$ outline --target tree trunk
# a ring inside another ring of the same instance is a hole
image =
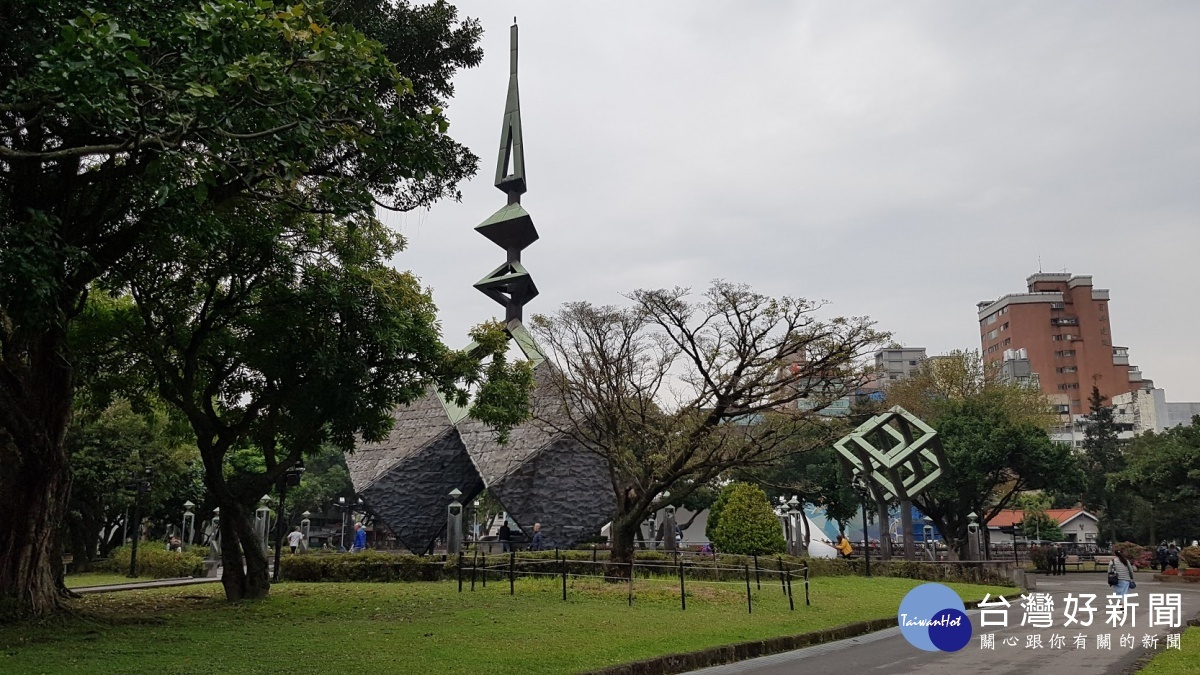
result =
[[[0,364],[0,417],[0,616],[37,616],[56,611],[67,593],[62,583],[61,550],[57,543],[71,487],[68,458],[63,443],[71,412],[72,390],[72,370],[64,354],[65,333],[51,328],[29,350],[29,367],[16,372]]]
[[[263,542],[255,530],[252,512],[242,504],[232,500],[218,504],[220,508],[222,582],[227,600],[234,602],[246,599],[266,598],[270,588],[269,565],[263,547]]]
[[[64,513],[66,496],[70,489],[70,478],[61,446],[32,449],[22,448],[18,467],[6,466],[5,486],[0,492],[0,576],[0,619],[46,615],[61,608],[61,552],[56,543]]]
[[[610,579],[629,579],[629,563],[634,559],[635,545],[635,539],[640,529],[640,521],[632,521],[619,515],[614,520],[612,526],[612,544],[609,564],[606,569],[606,577]]]

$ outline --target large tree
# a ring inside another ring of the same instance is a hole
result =
[[[1119,431],[1113,407],[1107,404],[1108,399],[1100,394],[1098,387],[1093,386],[1089,401],[1089,413],[1081,422],[1084,431],[1083,448],[1083,459],[1087,473],[1087,477],[1082,494],[1084,505],[1098,514],[1100,519],[1101,540],[1117,542],[1117,530],[1123,520],[1122,516],[1134,510],[1132,496],[1115,491],[1109,486],[1108,475],[1121,472],[1124,467],[1123,443],[1119,438]]]
[[[858,361],[885,338],[863,317],[820,319],[821,305],[797,298],[770,298],[741,285],[717,281],[697,300],[685,289],[637,291],[631,295],[633,307],[599,307],[584,302],[567,304],[552,316],[535,316],[532,325],[552,364],[547,382],[560,404],[539,422],[571,437],[606,460],[617,507],[612,526],[613,562],[629,561],[640,523],[668,502],[681,500],[730,470],[769,464],[788,454],[822,446],[830,439],[820,412],[855,389],[865,377]]]
[[[302,457],[319,454],[327,444],[351,452],[358,437],[372,442],[387,436],[395,406],[413,401],[434,386],[461,406],[467,403],[466,385],[481,381],[484,368],[478,358],[443,346],[431,296],[411,274],[399,272],[386,262],[398,252],[402,241],[371,216],[342,219],[245,201],[217,214],[223,228],[206,238],[178,235],[163,243],[152,237],[137,250],[139,259],[104,280],[113,292],[129,292],[137,306],[127,336],[132,366],[153,383],[162,399],[179,409],[191,426],[204,467],[204,483],[213,504],[221,509],[223,584],[229,600],[266,595],[269,585],[263,541],[254,527],[254,506]],[[263,458],[260,470],[231,471],[227,461],[232,452],[249,447]],[[487,354],[503,350],[504,332],[494,326],[475,335]]]
[[[455,185],[475,170],[476,158],[447,136],[443,110],[454,70],[479,63],[478,24],[457,21],[454,9],[441,2],[426,6],[359,0],[294,5],[260,0],[49,0],[0,4],[6,39],[0,41],[0,513],[0,602],[6,613],[39,614],[57,608],[55,542],[70,490],[69,460],[64,443],[73,397],[75,362],[68,345],[69,327],[83,309],[93,281],[123,265],[151,233],[165,242],[164,230],[201,240],[224,225],[219,215],[230,203],[248,199],[339,216],[370,213],[376,205],[407,210],[456,193]]]
[[[1161,538],[1188,541],[1196,537],[1196,523],[1200,522],[1200,417],[1193,417],[1190,425],[1173,427],[1160,433],[1149,432],[1130,440],[1124,454],[1123,468],[1108,475],[1109,490],[1117,494],[1132,494],[1144,499],[1148,506],[1146,516],[1142,524],[1146,540],[1152,543]]]
[[[968,514],[975,512],[982,527],[1003,510],[1013,508],[1019,495],[1026,490],[1077,491],[1083,478],[1075,454],[1069,446],[1051,441],[1044,429],[1028,422],[1014,421],[1004,403],[984,396],[943,402],[937,415],[930,421],[941,437],[946,456],[945,474],[933,486],[912,501],[923,513],[931,518],[950,546],[965,558],[968,552]]]

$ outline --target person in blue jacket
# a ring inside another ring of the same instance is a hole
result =
[[[542,551],[544,546],[540,523],[535,523],[529,549],[531,551]]]
[[[361,523],[355,523],[355,534],[352,548],[352,552],[360,552],[366,549],[366,532]]]

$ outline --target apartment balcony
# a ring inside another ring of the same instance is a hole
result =
[[[1114,354],[1113,359],[1113,365],[1120,366],[1128,366],[1130,363],[1128,354],[1122,355],[1118,355]]]
[[[1049,320],[1052,326],[1077,326],[1079,322],[1077,318],[1073,317],[1061,317],[1059,318],[1053,318]]]
[[[1133,382],[1142,381],[1142,374],[1140,370],[1132,368],[1128,372],[1129,381]]]

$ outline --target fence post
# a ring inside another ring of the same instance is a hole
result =
[[[597,546],[593,543],[592,550],[592,562],[595,563],[597,562]]]
[[[628,601],[629,606],[632,607],[633,598],[634,570],[635,560],[631,558],[629,570],[629,578]]]
[[[565,602],[567,598],[567,562],[564,556],[561,560],[562,591],[562,598]]]
[[[458,587],[458,591],[460,594],[463,590],[463,573],[464,557],[462,552],[460,550],[458,557],[457,571]]]
[[[756,552],[753,556],[755,571],[755,576],[756,588],[761,591],[760,572],[759,563],[758,558]]]
[[[514,582],[515,576],[515,552],[510,550],[509,574],[510,586],[510,595],[515,595],[515,586]]]
[[[811,606],[809,592],[809,579],[810,573],[809,566],[807,561],[805,561],[804,574],[805,602],[806,606]]]
[[[681,561],[678,566],[680,583],[681,601],[681,608],[684,612],[686,609],[686,601],[685,580],[683,563]]]
[[[786,583],[784,577],[784,568],[782,558],[778,557],[777,559],[782,592],[786,594]]]
[[[752,603],[750,582],[748,565],[744,564],[744,571],[746,591],[748,607],[748,613],[752,613]]]
[[[475,590],[476,576],[477,567],[478,559],[478,554],[477,550],[473,556],[473,564],[471,574],[471,586],[470,590],[473,592]]]
[[[790,569],[788,569],[786,573],[787,585],[787,593],[789,604],[790,611],[794,611],[794,603],[792,591],[792,585],[791,581],[792,577]]]
[[[483,588],[487,588],[487,570],[486,553],[481,554],[482,560],[482,566],[483,568],[482,573],[482,582]]]

